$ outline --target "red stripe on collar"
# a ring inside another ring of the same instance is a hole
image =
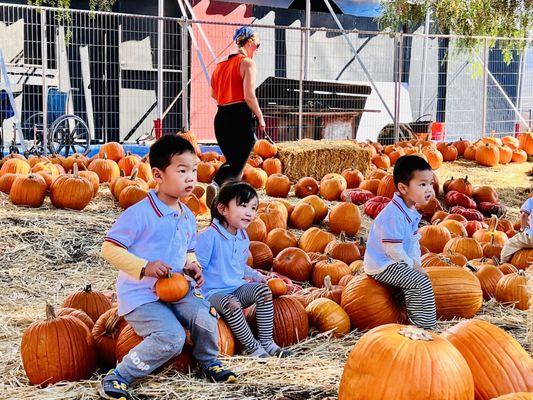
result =
[[[156,204],[153,198],[151,193],[149,193],[148,196],[147,196],[150,203],[155,212],[158,217],[162,217],[163,215],[163,214],[159,209]]]
[[[212,227],[223,237],[226,239],[227,239],[226,237],[221,231],[218,226],[217,226],[213,223],[212,222],[211,227]]]
[[[400,209],[400,210],[405,216],[409,223],[412,223],[412,221],[406,212],[403,208],[396,200],[392,199],[392,203],[398,208]]]

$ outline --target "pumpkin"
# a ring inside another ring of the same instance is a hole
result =
[[[386,154],[382,153],[381,153],[374,155],[371,159],[372,162],[377,168],[385,170],[389,168],[391,166],[391,162],[389,158]]]
[[[379,186],[378,185],[377,195],[380,196],[387,197],[391,199],[396,191],[396,188],[393,177],[392,175],[388,175],[381,179]]]
[[[43,387],[63,381],[77,381],[90,378],[96,368],[96,357],[93,339],[87,326],[79,319],[74,316],[70,315],[56,317],[52,305],[46,305],[46,320],[34,322],[24,331],[20,348],[23,366],[30,383],[34,385],[39,385]]]
[[[430,221],[432,223],[437,223],[443,220],[445,220],[448,215],[450,215],[450,214],[446,212],[441,210],[437,210],[433,216]]]
[[[452,220],[460,222],[461,224],[465,224],[469,221],[465,217],[459,214],[449,214],[444,218],[445,222],[447,220]]]
[[[504,216],[507,212],[507,207],[504,205],[500,203],[480,202],[478,205],[479,212],[480,210],[483,215],[490,217],[494,215],[498,217],[500,217]]]
[[[339,280],[338,285],[339,286],[343,287],[347,285],[354,277],[354,275],[345,275]],[[350,269],[352,269],[350,264]]]
[[[193,147],[197,156],[200,157],[201,155],[201,150],[198,144],[196,134],[192,131],[185,131],[185,129],[181,129],[183,130],[178,132],[177,133],[176,135],[190,142]]]
[[[358,208],[356,205],[349,202],[341,202],[334,205],[331,210],[329,216],[329,224],[331,232],[337,234],[344,232],[349,236],[355,236],[358,232],[361,225],[361,216]]]
[[[483,252],[480,244],[475,240],[471,238],[461,237],[453,238],[447,242],[443,250],[445,252],[450,251],[454,253],[458,253],[463,255],[469,260],[470,260],[482,257]]]
[[[388,172],[378,169],[373,169],[375,170],[371,170],[366,177],[366,180],[376,180],[380,181],[381,179],[389,174]]]
[[[268,280],[267,284],[272,293],[273,296],[276,297],[282,296],[287,294],[287,286],[285,282],[282,279],[278,278],[272,278]]]
[[[57,165],[62,168],[63,165],[65,161],[65,157],[62,156],[58,154],[54,154],[50,156],[49,159],[52,163]]]
[[[460,215],[461,216],[465,218],[469,221],[483,221],[483,215],[482,213],[472,208],[465,208],[461,206],[455,206],[450,209],[451,213]],[[468,232],[468,229],[465,225],[465,227]]]
[[[317,287],[323,287],[324,283],[324,277],[329,276],[332,284],[336,285],[342,277],[351,273],[351,272],[347,264],[339,260],[335,260],[328,256],[328,260],[320,261],[314,266],[311,277],[313,285]]]
[[[25,159],[15,158],[8,158],[2,165],[0,169],[0,177],[8,173],[18,174],[25,175],[30,173],[31,168],[29,163]]]
[[[159,299],[163,302],[169,303],[173,303],[178,301],[185,297],[189,291],[189,281],[182,274],[169,272],[167,276],[158,279],[155,284],[155,292]]]
[[[354,168],[348,168],[343,170],[341,174],[345,179],[347,184],[347,188],[349,189],[353,188],[357,188],[364,179],[363,175],[358,169]]]
[[[468,234],[465,227],[463,223],[460,222],[455,220],[449,219],[438,223],[438,226],[444,228],[448,230],[452,236],[460,236],[464,237],[468,236]]]
[[[136,166],[138,171],[138,178],[142,179],[146,182],[153,180],[153,176],[150,164],[149,164],[145,162],[141,162]]]
[[[31,172],[37,173],[38,172],[42,172],[40,171],[46,172],[52,175],[54,179],[58,177],[60,175],[64,173],[64,171],[61,166],[62,165],[56,164],[54,164],[49,161],[45,162],[41,162],[36,164],[31,168]]]
[[[444,142],[445,144],[442,149],[439,149],[442,155],[444,163],[445,162],[452,162],[456,160],[458,156],[458,150],[453,144],[449,144]]]
[[[302,230],[305,230],[312,226],[315,218],[315,211],[312,205],[304,202],[299,202],[295,207],[289,219],[289,223],[291,227]]]
[[[125,356],[135,347],[142,342],[142,338],[136,334],[131,325],[127,324],[119,333],[116,342],[116,346],[115,348],[117,363],[120,363]],[[180,373],[188,374],[192,368],[194,361],[191,353],[192,351],[190,344],[186,343],[183,348],[180,354],[167,362],[163,366],[171,366]]]
[[[316,227],[311,227],[304,232],[301,236],[299,240],[298,247],[307,252],[316,252],[323,253],[328,243],[334,240],[335,236],[329,232],[327,232]]]
[[[499,152],[498,147],[490,143],[486,143],[485,145],[480,146],[476,149],[475,158],[476,162],[481,165],[491,167],[498,165],[499,161]]]
[[[216,168],[214,163],[202,161],[198,163],[197,170],[197,178],[198,182],[207,183],[211,183],[216,173]]]
[[[70,315],[75,317],[79,319],[89,330],[90,331],[93,329],[94,323],[92,320],[84,311],[72,308],[66,307],[65,307],[58,309],[55,313],[57,317]]]
[[[419,232],[421,236],[420,240],[420,244],[425,247],[431,252],[435,253],[439,253],[443,251],[445,245],[451,238],[451,233],[444,227],[436,225],[427,225],[420,228]]]
[[[425,254],[421,257],[421,265],[424,269],[430,267],[449,267],[458,265],[449,258],[442,254],[435,254],[430,252]]]
[[[533,155],[533,133],[531,132],[525,132],[523,133],[518,134],[519,146],[520,149],[525,151],[529,157]]]
[[[501,140],[503,144],[508,146],[513,149],[515,149],[519,148],[520,143],[517,137],[511,136],[507,135],[509,136],[502,137]]]
[[[265,188],[268,177],[267,173],[262,169],[250,167],[246,171],[243,177],[245,181],[257,189],[261,189]]]
[[[504,275],[502,271],[495,265],[485,264],[477,267],[467,264],[466,267],[472,271],[478,279],[480,283],[483,294],[484,300],[489,300],[493,297],[495,293],[496,287],[499,281]]]
[[[95,198],[98,193],[99,189],[99,184],[100,182],[99,177],[96,173],[92,171],[85,170],[83,171],[79,171],[78,174],[81,177],[86,179],[91,183],[93,191],[93,198],[94,196]]]
[[[86,156],[81,154],[76,153],[64,159],[62,165],[66,172],[68,172],[72,171],[74,163],[75,164],[77,164],[79,170],[84,170],[89,164],[89,160]]]
[[[332,285],[331,280],[329,274],[324,277],[322,288],[317,288],[313,287],[304,289],[298,293],[300,299],[305,308],[310,304],[310,303],[316,299],[321,298],[327,298],[340,305],[343,286],[339,285]],[[352,277],[352,275],[344,275],[347,276]]]
[[[441,319],[451,319],[456,317],[463,318],[471,318],[480,310],[483,304],[483,292],[479,280],[472,274],[468,271],[461,268],[451,267],[428,267],[426,270],[432,284],[435,298],[437,317]]]
[[[495,289],[494,296],[497,301],[502,303],[514,305],[517,309],[524,310],[528,310],[529,306],[528,307],[529,298],[527,288],[527,282],[526,277],[523,271],[519,271],[511,274],[504,275],[498,282]]]
[[[307,253],[299,248],[294,247],[290,247],[279,252],[273,261],[273,271],[286,276],[292,280],[300,282],[307,281],[310,277],[313,266]]]
[[[283,170],[281,161],[277,158],[268,158],[263,161],[262,165],[262,169],[266,172],[268,176],[270,176],[274,174],[281,174]]]
[[[449,190],[444,197],[444,201],[447,207],[460,206],[466,208],[472,209],[476,209],[476,204],[474,200],[464,194],[454,190]]]
[[[298,245],[298,241],[296,237],[289,231],[285,229],[281,228],[275,228],[269,232],[266,239],[266,243],[271,250],[274,257],[275,257],[283,250],[289,247],[295,247]]]
[[[341,298],[341,306],[346,311],[349,316],[352,329],[367,330],[380,325],[398,322],[399,323],[404,323],[408,321],[403,297],[400,290],[391,286],[382,283],[375,280],[366,274],[362,274],[354,277],[343,290]]]
[[[134,168],[136,168],[141,162],[141,158],[137,155],[135,155],[128,151],[125,157],[124,157],[118,161],[118,165],[121,170],[123,170],[126,176],[131,175]]]
[[[474,144],[470,144],[465,150],[464,154],[463,154],[465,159],[469,160],[473,160],[472,161],[476,159],[476,154],[478,147],[478,145]]]
[[[486,202],[495,203],[499,203],[499,198],[497,193],[492,187],[488,186],[479,186],[474,189],[472,196],[476,203]]]
[[[262,219],[257,217],[247,226],[246,230],[249,237],[250,241],[258,241],[265,242],[267,235],[267,231],[266,226]]]
[[[483,253],[483,257],[487,258],[492,259],[495,257],[500,258],[502,249],[503,249],[503,246],[499,244],[494,242],[494,236],[492,236],[491,241],[487,242],[482,245]]]
[[[527,161],[528,157],[527,153],[524,150],[518,149],[512,151],[511,161],[514,163],[522,163]]]
[[[115,353],[116,347],[116,342],[121,330],[127,326],[127,323],[123,317],[119,316],[117,307],[113,307],[101,315],[92,328],[92,334],[97,352],[98,364],[103,367],[113,367],[116,365],[117,361]]]
[[[265,189],[268,196],[285,198],[287,196],[290,190],[291,185],[288,177],[284,175],[275,173],[277,174],[271,174],[267,179]]]
[[[373,197],[375,197],[373,193],[367,190],[359,189],[347,189],[342,192],[340,197],[341,201],[349,201],[357,205],[361,205]]]
[[[273,299],[274,318],[273,319],[274,324],[273,337],[275,343],[282,347],[291,346],[303,340],[308,336],[309,328],[309,323],[306,311],[302,304],[294,297],[289,295]],[[248,322],[254,331],[256,331],[256,312],[254,303],[251,307],[247,317]]]
[[[255,241],[250,241],[250,251],[252,255],[254,268],[259,269],[270,270],[273,260],[273,254],[269,246],[263,242]]]
[[[0,191],[9,194],[11,190],[11,188],[14,182],[17,177],[22,176],[21,174],[10,173],[6,173],[0,177]]]
[[[62,175],[55,179],[50,188],[50,199],[52,204],[57,208],[62,208],[77,210],[82,210],[86,207],[93,197],[94,193],[94,186],[89,180],[78,175],[78,164],[73,164],[73,175]]]
[[[492,400],[533,400],[533,393],[527,392],[518,392],[516,393],[512,393],[497,397]]]
[[[346,181],[341,175],[335,174],[328,174],[322,178],[319,187],[319,192],[320,196],[327,200],[331,201],[335,201],[339,199],[342,191],[346,189]]]
[[[37,174],[32,173],[28,175],[20,175],[15,178],[11,187],[9,196],[12,203],[16,205],[26,206],[36,208],[40,207],[43,203],[46,195],[47,186],[44,178]]]
[[[315,195],[311,195],[302,199],[301,201],[310,204],[313,208],[315,212],[315,216],[314,221],[315,224],[320,224],[326,217],[328,212],[328,208],[326,203],[319,197]]]
[[[460,140],[453,143],[453,145],[457,148],[459,157],[464,155],[464,153],[467,147],[471,145],[471,142],[467,140],[463,140],[461,137]]]
[[[469,197],[472,197],[473,192],[473,188],[472,184],[468,180],[468,176],[465,176],[465,178],[462,178],[454,179],[453,176],[446,187],[445,192],[452,191],[452,190],[457,191]]]
[[[128,186],[123,189],[120,193],[118,201],[121,208],[126,209],[135,204],[141,201],[148,196],[148,191],[142,187],[134,186]],[[196,199],[196,198],[193,194],[189,197]],[[186,202],[186,205],[189,206],[189,202]]]
[[[96,159],[92,161],[89,165],[88,169],[96,173],[99,177],[100,183],[109,182],[113,180],[113,178],[120,176],[120,169],[115,161],[111,159],[107,159],[106,153],[104,153],[102,158]]]
[[[390,153],[391,154],[388,154],[390,161],[391,165],[395,165],[396,161],[401,157],[405,155],[406,155],[406,153],[402,148],[398,148]]]
[[[227,322],[221,317],[217,319],[218,332],[218,336],[219,354],[223,356],[230,357],[234,355],[237,343],[232,331]]]
[[[365,190],[369,191],[375,195],[377,195],[377,194],[381,180],[379,179],[369,179],[362,181],[360,185],[359,184],[359,189]]]
[[[118,163],[125,155],[123,146],[119,143],[115,142],[107,142],[100,147],[98,154],[98,158],[108,158]]]
[[[525,248],[527,249],[522,249],[516,252],[512,257],[510,261],[510,263],[518,269],[522,270],[526,270],[527,269],[529,265],[533,263],[533,249],[529,249]]]
[[[309,319],[309,323],[317,327],[318,331],[321,332],[333,331],[332,334],[335,337],[342,337],[350,331],[350,321],[346,312],[335,302],[327,298],[319,298],[312,301],[305,309]]]
[[[459,352],[446,340],[437,334],[414,327],[395,324],[390,324],[372,329],[360,338],[349,355],[339,385],[339,400],[365,400],[371,398],[377,400],[402,399],[416,400],[439,399],[458,400],[474,398],[474,382],[468,364]],[[372,396],[367,395],[365,388],[372,388]]]
[[[318,183],[314,178],[310,177],[304,177],[300,179],[294,186],[295,196],[299,198],[304,198],[311,195],[317,195],[319,192],[319,187]]]
[[[31,167],[32,167],[38,163],[43,162],[51,162],[49,158],[48,157],[39,155],[37,156],[31,155],[33,156],[29,156],[27,160],[26,160],[30,166]]]
[[[441,167],[443,163],[443,156],[441,152],[436,149],[428,148],[426,148],[424,152],[423,150],[423,155],[425,155],[427,159],[427,161],[430,165],[433,170],[435,170]]]
[[[354,242],[347,241],[345,234],[342,230],[339,237],[339,240],[334,240],[329,243],[326,247],[324,251],[328,254],[334,259],[339,260],[349,265],[354,261],[361,259],[361,256],[358,245]]]
[[[427,203],[423,204],[417,204],[415,205],[417,210],[422,216],[423,218],[427,220],[431,220],[434,214],[438,211],[442,211],[444,209],[443,208],[438,199],[434,197],[432,197]]]
[[[505,232],[497,231],[496,228],[497,222],[497,218],[495,217],[491,219],[490,226],[486,229],[481,229],[476,231],[471,237],[481,244],[486,243],[495,243],[499,245],[503,246],[508,239]]]
[[[502,147],[498,147],[499,155],[499,163],[502,164],[507,164],[511,162],[513,158],[513,149],[507,146],[500,146]]]
[[[443,332],[442,336],[458,349],[470,367],[474,379],[475,391],[475,399],[488,400],[504,394],[523,391],[529,392],[533,391],[533,360],[514,338],[502,329],[488,322],[476,319],[471,319],[460,322]]]
[[[200,160],[209,162],[210,161],[214,161],[218,160],[220,154],[215,151],[208,151],[206,152],[202,152],[202,153],[200,156]]]
[[[253,167],[258,168],[260,168],[263,162],[263,161],[262,157],[252,152],[248,158],[247,163],[248,164]]]
[[[264,159],[274,157],[277,153],[277,147],[268,136],[264,139],[261,139],[256,141],[253,148],[253,152],[260,156]]]
[[[131,176],[120,177],[115,180],[113,187],[111,191],[117,201],[120,197],[121,193],[126,187],[131,186],[137,186],[145,190],[148,190],[148,184],[143,180],[137,177],[137,169],[134,169]]]
[[[285,211],[285,216],[280,209],[270,205],[258,213],[259,218],[264,222],[266,229],[267,233],[276,228],[280,228],[287,229],[287,215],[286,217],[287,212],[283,205],[281,205]]]
[[[63,302],[63,307],[68,307],[83,310],[95,323],[102,314],[111,308],[111,303],[107,297],[101,292],[92,290],[91,283],[85,286],[84,290],[70,294]]]
[[[365,214],[369,216],[370,218],[375,219],[379,214],[387,205],[391,200],[391,199],[385,197],[379,196],[375,196],[369,200],[365,203],[363,208]]]

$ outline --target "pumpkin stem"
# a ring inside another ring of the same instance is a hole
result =
[[[477,268],[469,263],[467,263],[466,265],[465,263],[465,268],[466,268],[475,274],[477,271],[478,273],[478,268]]]
[[[46,316],[47,322],[56,318],[56,314],[55,313],[54,308],[51,304],[47,303],[46,304]]]
[[[139,168],[135,167],[132,172],[132,174],[130,178],[130,180],[134,181],[137,177],[138,173],[138,169]]]
[[[327,257],[327,261],[329,264],[333,263],[333,259],[330,254],[331,253],[327,253],[326,255]]]
[[[91,284],[87,284],[84,289],[84,293],[85,292],[87,293],[92,292],[92,286]]]
[[[324,282],[323,280],[325,290],[329,292],[332,291],[332,287],[331,278],[329,275],[326,275],[324,278]]]
[[[341,231],[339,235],[339,240],[342,242],[346,242],[346,236],[344,231]]]
[[[420,328],[410,325],[403,327],[398,333],[412,340],[432,341],[433,339],[432,335],[428,332]]]
[[[103,154],[103,159],[107,160],[107,154],[105,151]]]
[[[78,165],[75,161],[73,165],[73,172],[74,178],[78,178]]]

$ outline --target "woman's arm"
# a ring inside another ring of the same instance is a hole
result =
[[[243,77],[243,81],[244,97],[247,104],[257,118],[259,124],[258,128],[260,131],[264,131],[266,126],[262,112],[258,103],[257,98],[255,93],[256,75],[256,65],[254,61],[250,58],[246,58],[242,60],[240,65],[241,73]]]

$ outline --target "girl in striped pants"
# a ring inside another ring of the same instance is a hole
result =
[[[273,340],[273,310],[272,293],[266,284],[266,277],[246,265],[250,241],[245,230],[255,217],[258,204],[258,196],[253,187],[243,182],[231,181],[222,186],[211,207],[212,225],[198,235],[195,251],[198,261],[202,265],[205,282],[201,289],[202,293],[226,320],[235,336],[239,340],[250,355],[258,357],[266,357],[271,356],[286,357],[292,354],[288,351],[281,349]],[[250,307],[253,303],[256,307],[256,313],[258,333],[258,340],[255,339],[241,309]]]

